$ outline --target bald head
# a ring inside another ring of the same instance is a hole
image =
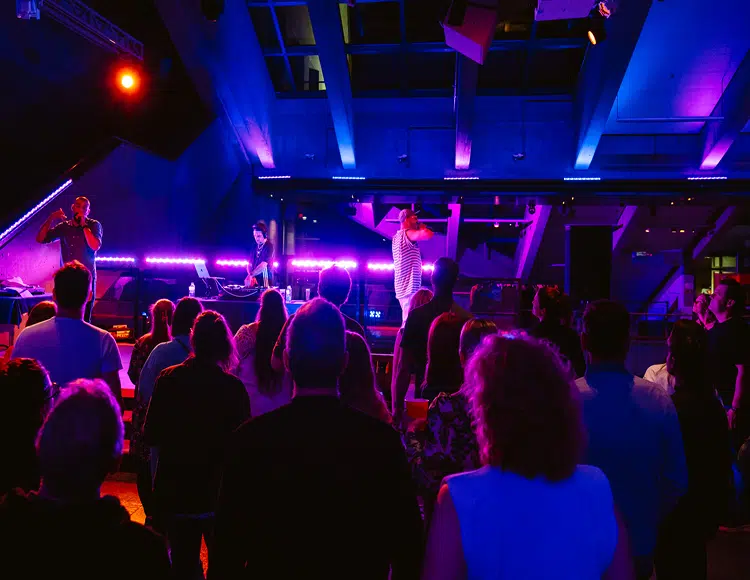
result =
[[[285,355],[287,366],[298,389],[313,388],[336,388],[339,377],[343,372],[347,362],[345,328],[343,317],[337,307],[322,298],[316,298],[303,305],[295,314],[289,329]]]

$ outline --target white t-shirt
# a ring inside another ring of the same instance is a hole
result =
[[[104,374],[122,369],[120,354],[114,338],[108,333],[79,319],[55,317],[23,330],[17,339],[11,358],[32,358],[40,362],[48,372],[52,381],[60,386],[77,379],[89,379],[102,378]]]
[[[674,394],[675,390],[674,385],[674,377],[668,373],[665,362],[661,364],[653,365],[648,368],[645,373],[643,379],[659,386],[663,387],[670,396]]]

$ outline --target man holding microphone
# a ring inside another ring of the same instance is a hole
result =
[[[409,304],[412,297],[421,288],[422,272],[421,254],[417,242],[430,240],[434,235],[433,231],[424,224],[419,223],[417,215],[412,209],[403,209],[399,214],[399,221],[401,226],[392,239],[392,250],[394,266],[394,281],[395,293],[402,309],[402,326],[405,324],[409,310]]]
[[[89,218],[90,202],[86,197],[78,196],[71,207],[74,219],[68,220],[64,211],[60,209],[53,213],[45,222],[40,229],[36,238],[36,242],[47,244],[59,239],[61,244],[61,260],[63,264],[76,260],[82,263],[91,272],[91,296],[86,306],[84,320],[90,323],[93,306],[96,293],[96,255],[102,244],[102,226],[100,222]],[[56,220],[60,223],[52,225]]]

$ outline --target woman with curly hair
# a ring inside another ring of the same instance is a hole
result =
[[[505,335],[486,338],[473,356],[467,369],[467,382],[471,390],[470,405],[475,418],[481,460],[485,466],[478,470],[448,477],[441,488],[429,536],[423,577],[433,580],[464,578],[565,579],[632,578],[632,566],[625,541],[627,536],[617,518],[609,482],[598,468],[578,464],[585,438],[579,403],[560,357],[545,344],[526,336]]]

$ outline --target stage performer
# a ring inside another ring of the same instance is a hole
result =
[[[90,202],[85,196],[78,196],[70,207],[74,218],[68,221],[64,211],[60,209],[50,215],[39,230],[36,239],[38,243],[47,244],[59,239],[60,243],[62,264],[76,260],[83,264],[91,273],[91,295],[85,309],[84,320],[90,323],[96,292],[96,256],[102,244],[102,226],[99,221],[89,218],[90,208]],[[53,228],[52,223],[59,221]]]
[[[402,313],[402,327],[405,323],[408,315],[410,299],[421,288],[422,264],[418,242],[430,240],[435,233],[425,225],[419,222],[416,212],[410,209],[403,209],[399,214],[400,229],[395,234],[392,241],[392,250],[394,266],[394,282],[396,297],[401,305]]]
[[[272,244],[268,239],[268,230],[264,223],[257,223],[252,226],[253,234],[256,245],[251,258],[248,262],[247,270],[248,274],[245,280],[245,287],[252,287],[259,286],[267,288],[271,286],[271,266],[274,254],[274,249]]]

